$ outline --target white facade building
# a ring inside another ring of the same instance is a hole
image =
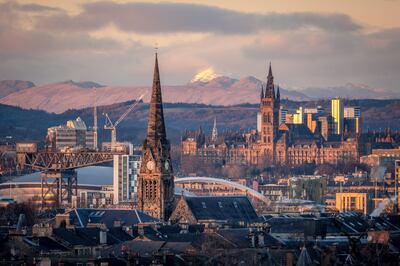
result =
[[[133,203],[136,202],[138,177],[140,168],[140,156],[136,155],[114,155],[113,168],[113,183],[114,195],[113,199],[115,204]]]
[[[48,131],[46,139],[47,147],[52,150],[75,149],[86,149],[95,150],[94,132],[92,129],[88,129],[84,121],[79,117],[76,119],[67,121],[66,125],[62,125],[48,128]]]

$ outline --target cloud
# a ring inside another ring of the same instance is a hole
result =
[[[271,13],[261,14],[240,12],[208,6],[173,3],[126,3],[96,2],[83,5],[79,15],[68,15],[65,11],[49,9],[45,6],[23,5],[16,2],[7,2],[0,5],[0,79],[29,79],[37,83],[70,79],[79,80],[91,80],[106,84],[144,85],[148,84],[152,69],[153,57],[152,45],[156,41],[160,43],[160,61],[163,84],[181,84],[186,82],[200,69],[211,66],[224,72],[234,73],[236,77],[253,75],[265,80],[266,62],[272,60],[277,82],[293,86],[341,85],[348,82],[369,84],[374,87],[382,87],[399,90],[400,48],[400,28],[372,31],[353,21],[351,17],[341,14],[303,13]]]
[[[14,1],[7,1],[3,3],[0,3],[0,9],[7,9],[8,11],[13,10],[13,11],[30,12],[39,12],[58,11],[62,11],[61,9],[33,3],[29,4],[19,4],[18,2]]]
[[[39,12],[56,11],[61,11],[61,9],[47,6],[45,6],[37,4],[26,4],[22,5],[16,5],[16,6],[19,11],[30,12]]]
[[[38,22],[38,27],[50,30],[77,31],[92,31],[110,24],[115,25],[123,31],[145,34],[182,32],[206,32],[222,34],[245,34],[254,33],[263,30],[274,30],[279,31],[294,30],[304,28],[317,28],[326,31],[337,32],[362,30],[362,26],[354,22],[349,16],[342,14],[323,14],[307,12],[295,13],[273,13],[261,14],[240,12],[209,6],[193,4],[171,3],[130,3],[96,2],[83,5],[83,12],[73,17],[65,13],[58,13],[44,18]]]

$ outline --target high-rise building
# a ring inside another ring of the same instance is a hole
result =
[[[75,120],[71,120],[67,121],[66,125],[62,125],[48,128],[48,131],[46,139],[46,144],[48,149],[53,150],[59,150],[68,148],[72,149],[79,148],[86,149],[95,150],[95,140],[94,142],[95,135],[93,130],[89,130],[86,125],[84,121],[79,117]]]
[[[296,112],[293,116],[293,123],[296,124],[303,124],[304,116],[303,107],[299,107],[296,111]]]
[[[294,114],[290,113],[286,113],[285,118],[285,123],[288,124],[293,124],[294,122]]]
[[[171,213],[174,202],[174,180],[170,154],[170,142],[167,140],[163,112],[162,96],[157,55],[157,52],[155,58],[155,63],[151,98],[147,129],[147,135],[142,148],[142,154],[140,172],[138,182],[138,208],[151,216],[167,221]]]
[[[315,117],[316,116],[312,113],[307,113],[306,116],[306,120],[307,126],[313,134],[314,132],[315,134],[316,127],[317,129],[317,124],[318,122],[314,119]]]
[[[360,107],[344,107],[344,118],[360,118],[361,116],[361,112]]]
[[[342,99],[338,97],[331,100],[331,114],[333,118],[334,128],[334,134],[339,135],[340,135],[343,133],[344,127],[344,110],[343,101]]]
[[[350,133],[360,134],[361,132],[361,127],[360,123],[361,119],[361,112],[360,107],[345,107],[344,110],[344,128],[345,132]]]
[[[320,125],[321,134],[325,140],[328,140],[329,136],[331,136],[333,133],[334,128],[332,116],[328,115],[326,116],[322,116],[318,117],[318,121]]]
[[[282,106],[280,106],[279,113],[279,124],[286,123],[286,115],[288,114],[288,110],[286,109]]]
[[[137,201],[137,188],[138,176],[140,168],[140,156],[136,155],[114,155],[113,168],[113,178],[114,200],[114,204],[120,204],[133,203]]]

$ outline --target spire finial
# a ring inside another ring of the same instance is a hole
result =
[[[158,52],[158,44],[156,41],[154,47],[155,52],[156,56]]]
[[[277,88],[277,96],[276,94],[277,99],[280,99],[280,88],[278,83]]]
[[[272,77],[272,69],[271,60],[269,63],[269,68],[268,77]]]
[[[215,142],[217,139],[218,135],[217,126],[216,117],[214,117],[214,123],[211,136],[212,141]]]
[[[265,97],[275,98],[275,92],[273,80],[274,79],[272,74],[272,70],[271,61],[269,65],[269,70],[268,72],[266,88],[265,93]]]
[[[261,99],[265,97],[263,85],[261,83],[261,93],[260,97]]]

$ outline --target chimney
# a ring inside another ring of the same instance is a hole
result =
[[[189,224],[187,222],[183,222],[179,224],[180,228],[181,228],[180,233],[181,234],[186,234],[190,231],[188,230],[189,228]]]
[[[107,244],[107,232],[102,230],[99,231],[99,236],[100,244]]]
[[[67,214],[63,213],[64,214],[57,214],[55,218],[55,228],[66,227],[70,226],[70,217],[68,213]]]
[[[121,220],[119,219],[115,219],[113,225],[113,227],[121,227],[122,225]]]
[[[264,247],[264,233],[262,232],[258,232],[258,246],[260,247]]]
[[[250,232],[249,235],[250,242],[250,246],[251,248],[255,248],[257,243],[256,242],[256,234],[254,232]]]
[[[144,236],[144,225],[142,224],[138,224],[138,233],[140,236]]]

